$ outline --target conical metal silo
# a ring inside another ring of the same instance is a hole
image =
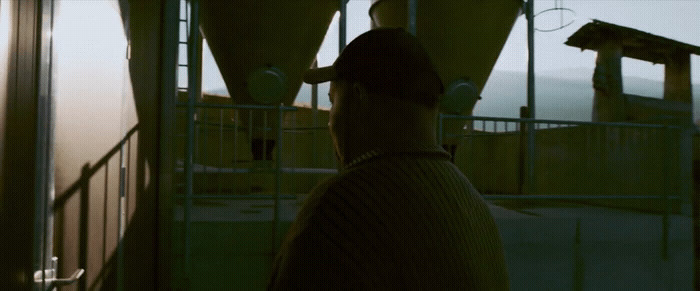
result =
[[[200,1],[200,26],[222,75],[234,104],[265,105],[292,104],[301,86],[303,72],[310,67],[318,51],[339,4],[338,0],[301,0],[287,1],[267,0],[211,1]],[[276,137],[275,133],[278,120],[276,111],[255,111],[241,110],[239,117],[242,125],[252,124],[258,130],[252,130],[251,140],[255,160],[269,160]],[[256,153],[262,145],[267,149],[267,153]]]
[[[441,107],[441,113],[470,115],[507,39],[517,17],[521,14],[522,0],[445,0],[443,1],[416,1],[416,35],[428,52],[442,80],[446,90]],[[408,19],[408,0],[372,0],[373,2],[369,12],[372,20],[372,27],[407,27]],[[465,122],[453,123],[445,124],[445,131],[455,131],[464,126]],[[447,140],[446,144],[455,143]]]

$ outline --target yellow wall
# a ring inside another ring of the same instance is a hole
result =
[[[669,146],[673,153],[664,158],[662,131],[658,130],[582,127],[571,127],[538,130],[536,136],[537,145],[535,171],[536,194],[587,195],[661,195],[664,189],[669,189],[669,194],[678,195],[678,185],[664,175],[664,160],[669,160],[667,173],[679,173],[678,142],[670,142]],[[518,193],[521,168],[520,138],[519,133],[501,133],[472,136],[464,139],[455,156],[456,164],[482,193],[513,194]],[[658,202],[644,201],[605,201],[606,205],[618,205],[646,209],[660,209]]]
[[[194,163],[219,168],[273,168],[279,143],[274,146],[273,161],[253,161],[247,122],[240,119],[240,113],[234,114],[234,109],[197,109],[197,136],[195,147]],[[283,168],[317,168],[336,169],[336,160],[329,134],[326,126],[328,122],[328,111],[318,110],[318,126],[314,128],[311,108],[298,107],[296,111],[285,112],[283,122],[281,164]],[[195,174],[194,183],[194,193],[201,193],[244,194],[259,193],[273,193],[275,185],[275,173],[236,174],[211,172],[207,174]],[[307,193],[322,179],[329,176],[328,174],[282,174],[281,193]],[[177,115],[177,123],[176,156],[181,168],[184,155],[185,133],[185,109],[179,109]],[[204,95],[202,102],[213,104],[232,104],[230,98],[221,96]],[[267,139],[276,139],[275,133],[268,133]],[[184,174],[178,173],[178,181],[184,181]],[[208,125],[202,125],[202,121],[206,121]],[[180,99],[185,98],[182,93]]]

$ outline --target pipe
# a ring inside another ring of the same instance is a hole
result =
[[[339,54],[342,52],[346,45],[347,25],[347,5],[346,7],[347,0],[339,0],[339,9],[340,13],[339,22]]]
[[[526,3],[526,14],[528,25],[528,67],[527,90],[527,100],[529,115],[528,117],[534,119],[536,115],[535,104],[535,88],[534,43],[534,0],[528,0]],[[536,193],[535,178],[535,129],[534,124],[527,127],[527,158],[526,162],[527,169],[526,182],[528,193],[532,194]]]

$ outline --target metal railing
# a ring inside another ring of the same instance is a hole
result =
[[[178,115],[176,141],[179,145],[191,138],[191,147],[176,149],[179,154],[175,166],[176,182],[174,199],[184,204],[181,210],[183,226],[184,270],[190,269],[192,264],[193,229],[191,225],[202,210],[192,205],[213,200],[240,205],[256,200],[272,208],[270,246],[265,254],[272,257],[281,243],[282,221],[281,213],[282,201],[296,200],[298,195],[308,193],[321,177],[337,173],[337,167],[326,128],[309,126],[305,123],[297,124],[297,108],[288,106],[239,105],[225,104],[221,101],[232,102],[227,98],[219,97],[218,104],[195,102],[193,115],[184,112],[190,105],[181,102],[177,103]],[[191,131],[183,125],[191,121]],[[191,157],[191,162],[187,164],[187,157]],[[205,99],[216,97],[205,95]]]
[[[523,118],[505,118],[447,115],[439,115],[438,133],[440,144],[454,144],[458,148],[456,162],[486,199],[499,203],[555,203],[571,203],[628,208],[645,208],[653,213],[661,213],[660,257],[668,267],[667,286],[672,286],[677,279],[673,274],[678,251],[675,247],[669,263],[669,233],[672,212],[677,212],[690,202],[691,167],[690,132],[683,124],[657,124],[567,121]],[[583,287],[585,281],[582,273],[584,257],[581,239],[581,218],[576,220],[574,277],[571,281],[574,289]],[[591,179],[587,182],[598,185],[584,190],[551,186],[571,179],[570,183],[582,185],[576,178],[588,174]],[[472,157],[507,155],[510,146],[512,156],[508,162],[518,165],[514,168],[503,167],[503,162]],[[492,186],[516,182],[516,186],[505,191]],[[509,172],[517,178],[509,180],[497,173]],[[496,183],[483,183],[489,175],[495,177]],[[529,142],[528,135],[534,131],[534,142]],[[530,177],[526,174],[529,167],[535,174]],[[688,213],[675,217],[674,222],[685,217]],[[480,175],[474,171],[486,171]],[[677,232],[673,239],[679,239]]]
[[[679,150],[682,128],[676,125],[604,122],[588,122],[517,118],[504,118],[450,115],[439,116],[438,136],[441,143],[448,138],[465,148],[461,156],[471,156],[483,154],[473,143],[481,142],[505,151],[511,146],[517,159],[509,160],[520,165],[515,169],[521,173],[515,180],[518,184],[515,191],[498,191],[498,189],[489,189],[489,185],[466,173],[486,200],[561,200],[585,202],[619,200],[623,201],[656,200],[662,201],[662,257],[667,258],[669,219],[672,201],[680,201],[686,198],[682,195],[670,195],[678,192],[683,179],[676,164],[689,157],[684,157]],[[601,186],[601,192],[568,193],[557,189],[562,187],[543,188],[537,181],[527,181],[526,175],[521,174],[529,162],[542,175],[544,166],[536,164],[545,160],[548,167],[558,162],[584,161],[591,158],[597,164],[580,166],[581,173],[546,173],[557,177],[547,180],[564,179],[587,175],[584,171],[595,169],[613,169],[629,163],[640,167],[625,177],[619,173],[607,172],[611,177],[598,175],[589,182],[594,183],[610,184],[623,179],[650,178],[656,178],[655,189],[645,189],[648,195],[613,193]],[[531,125],[536,131],[535,153],[537,157],[532,161],[525,156],[523,148],[527,146],[525,134]],[[507,171],[502,166],[484,163],[477,165],[462,165],[462,169],[478,168],[485,171],[500,172]],[[464,124],[463,129],[445,133],[444,124],[449,120]],[[640,163],[637,154],[649,154],[654,156],[645,157],[657,162]],[[554,153],[558,155],[554,162],[543,156]],[[589,156],[578,160],[570,157],[582,154]],[[523,189],[539,189],[531,193],[524,193]],[[588,142],[588,145],[577,145],[576,141]],[[591,157],[592,152],[600,154],[600,158]]]

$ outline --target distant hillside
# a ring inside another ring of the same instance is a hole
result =
[[[593,92],[591,80],[592,68],[588,76],[578,73],[563,75],[554,77],[555,72],[544,72],[537,75],[535,84],[536,92],[536,98],[535,102],[537,118],[583,121],[590,121],[593,97]],[[482,98],[474,109],[474,115],[488,116],[519,117],[519,107],[527,105],[526,80],[526,73],[520,72],[495,71],[491,75],[487,84],[482,92]],[[634,77],[623,77],[623,89],[625,93],[658,98],[663,98],[663,82]],[[700,84],[693,84],[694,110],[694,115],[696,119],[700,118]]]
[[[581,68],[567,71],[551,71],[539,72],[536,78],[536,118],[581,121],[590,121],[591,115],[593,91],[591,81],[592,69]],[[474,111],[474,115],[483,116],[506,117],[519,117],[519,107],[527,105],[526,80],[526,72],[494,71],[491,75],[481,95],[483,99],[478,102]],[[623,85],[625,93],[651,97],[663,98],[663,82],[634,77],[623,77]],[[328,83],[319,84],[319,106],[327,108],[331,106],[328,99]],[[694,108],[694,119],[700,119],[700,84],[693,84]],[[311,86],[304,84],[300,90],[296,102],[310,104]],[[220,88],[206,92],[228,95],[226,88]]]

